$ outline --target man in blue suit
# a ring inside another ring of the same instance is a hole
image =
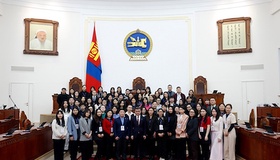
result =
[[[145,155],[143,149],[144,149],[143,145],[144,141],[146,138],[146,122],[145,117],[141,116],[141,109],[138,107],[136,107],[135,110],[135,117],[134,115],[131,119],[131,140],[133,140],[135,145],[134,146],[134,158],[136,159],[141,158],[139,159],[143,159]]]
[[[119,118],[115,119],[113,129],[115,137],[116,143],[116,156],[117,160],[120,160],[120,155],[122,155],[122,159],[126,160],[126,152],[127,142],[129,138],[130,134],[130,125],[129,120],[126,116],[125,118],[125,112],[122,108],[119,112]]]

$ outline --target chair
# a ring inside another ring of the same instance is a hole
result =
[[[255,114],[254,109],[251,109],[251,112],[249,117],[249,121],[250,125],[254,127],[255,125]]]
[[[140,89],[142,94],[145,92],[146,84],[144,79],[140,77],[138,77],[134,79],[132,83],[132,91],[131,92],[133,95],[136,94],[136,90],[139,89]]]
[[[26,130],[29,125],[31,125],[31,121],[28,119],[27,118],[27,117],[24,111],[21,111],[20,122],[20,130]]]
[[[269,120],[265,117],[263,117],[262,119],[261,117],[260,128],[265,128],[265,126],[269,126],[270,125]]]
[[[73,77],[69,82],[69,91],[72,87],[74,90],[75,91],[81,92],[82,88],[82,83],[81,79],[80,79],[77,77]]]
[[[207,94],[207,82],[206,78],[205,78],[202,76],[198,76],[198,77],[194,79],[194,94]]]

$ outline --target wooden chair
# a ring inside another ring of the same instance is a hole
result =
[[[75,91],[81,92],[82,88],[82,80],[77,77],[73,77],[69,82],[69,91],[72,87]]]
[[[135,94],[137,89],[140,89],[142,94],[144,91],[145,93],[146,84],[144,79],[140,77],[138,77],[134,79],[132,83],[132,94]]]
[[[24,111],[21,111],[20,122],[20,130],[26,130],[29,125],[31,125],[31,122],[27,117]]]
[[[194,94],[207,94],[207,82],[206,78],[205,78],[202,76],[198,76],[198,77],[194,79]]]
[[[255,127],[255,114],[254,109],[251,109],[251,112],[249,118],[249,122],[251,126]]]
[[[265,128],[265,126],[269,126],[270,125],[269,120],[265,117],[263,117],[262,119],[261,117],[260,128]]]

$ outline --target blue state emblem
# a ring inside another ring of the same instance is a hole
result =
[[[131,32],[125,37],[124,42],[124,49],[126,53],[130,58],[129,60],[132,61],[147,61],[147,58],[146,58],[150,53],[152,49],[152,40],[150,36],[145,32],[138,29],[136,30]]]

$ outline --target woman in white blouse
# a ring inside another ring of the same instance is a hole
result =
[[[223,115],[224,129],[224,160],[235,160],[235,152],[236,136],[236,132],[234,126],[236,123],[236,119],[235,115],[231,113],[232,107],[232,105],[231,104],[227,104],[226,107],[226,114]]]
[[[223,143],[222,139],[223,133],[223,118],[221,117],[219,112],[217,108],[214,107],[211,112],[212,113],[211,122],[211,149],[210,160],[222,160],[223,158]]]
[[[56,117],[52,122],[52,137],[53,141],[54,155],[54,160],[62,160],[64,155],[63,156],[65,140],[67,134],[67,130],[64,118],[64,115],[62,111],[60,110],[58,110],[57,114],[56,112]]]

